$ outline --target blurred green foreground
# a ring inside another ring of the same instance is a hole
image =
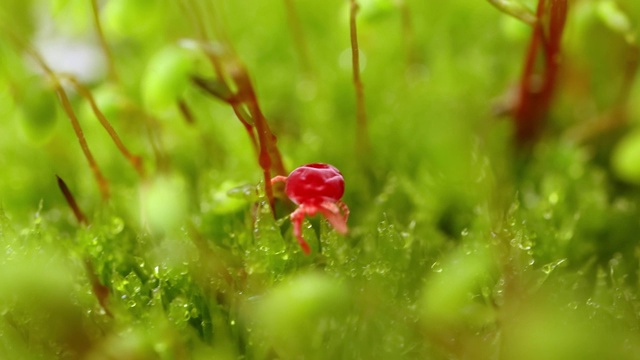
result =
[[[640,2],[633,0],[569,0],[559,72],[552,103],[540,121],[540,133],[526,144],[516,139],[511,117],[533,27],[518,19],[534,16],[538,1],[474,1],[360,0],[357,25],[367,129],[356,127],[357,109],[351,58],[350,1],[264,0],[104,0],[3,0],[0,6],[0,359],[640,359],[640,83],[636,80]],[[320,216],[305,222],[304,235],[313,252],[305,257],[293,237],[288,214],[296,208],[277,190],[273,216],[257,151],[247,129],[255,134],[256,122],[241,122],[232,96],[244,88],[236,79],[247,74],[288,171],[310,162],[331,163],[342,171],[346,185],[344,201],[351,208],[350,233],[341,237]],[[92,170],[72,124],[74,116],[96,165]],[[97,116],[107,119],[128,153],[124,153]],[[228,79],[217,76],[216,62],[227,71]],[[64,190],[78,202],[75,215]]]

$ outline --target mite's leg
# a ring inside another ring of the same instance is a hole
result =
[[[271,183],[272,185],[276,183],[277,182],[286,182],[287,178],[286,176],[285,176],[280,175],[276,176],[271,179]]]
[[[327,220],[337,232],[343,235],[348,233],[347,221],[347,217],[340,213],[340,209],[335,203],[331,202],[324,202],[318,209]],[[348,211],[347,214],[348,217]]]
[[[350,211],[347,205],[343,202],[339,200],[335,202],[337,203],[336,204],[340,209],[343,215],[345,223],[347,222],[350,212]]]
[[[306,209],[301,206],[292,213],[290,217],[293,225],[293,233],[302,249],[305,254],[307,255],[311,253],[311,250],[309,245],[304,239],[302,235],[302,224],[306,215]]]

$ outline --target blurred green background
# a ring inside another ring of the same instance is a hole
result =
[[[349,1],[268,0],[155,0],[2,0],[0,18],[0,359],[635,359],[640,357],[640,239],[640,139],[638,132],[640,86],[635,78],[638,59],[637,33],[640,3],[634,0],[571,0],[564,30],[560,76],[539,137],[524,146],[514,139],[513,119],[496,113],[512,107],[533,29],[515,16],[534,12],[538,1],[476,1],[358,0],[357,25],[368,127],[365,133],[356,127],[356,101],[351,60]],[[314,252],[304,256],[294,238],[287,216],[295,207],[281,196],[276,199],[274,216],[265,195],[262,168],[247,132],[228,104],[200,89],[193,79],[228,80],[245,68],[288,171],[308,162],[330,163],[340,169],[345,178],[350,234],[340,237],[321,217],[306,220],[303,231]],[[103,197],[59,96],[64,91],[111,193]],[[74,80],[83,85],[130,152],[142,158],[143,177],[119,151]],[[55,178],[63,179],[87,220],[80,224]],[[210,56],[222,61],[230,78],[218,79]],[[368,139],[370,148],[356,149],[357,137]],[[52,70],[48,74],[37,61],[40,56]],[[502,13],[498,3],[520,10]]]

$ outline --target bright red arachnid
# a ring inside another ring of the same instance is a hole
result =
[[[293,226],[293,232],[305,254],[309,254],[311,251],[309,246],[302,236],[302,224],[305,216],[313,216],[318,213],[322,214],[329,222],[337,232],[344,235],[348,232],[347,221],[350,212],[347,206],[340,200],[344,193],[344,179],[340,171],[331,165],[319,163],[313,163],[299,167],[291,172],[288,177],[282,176],[275,176],[270,183],[285,182],[285,193],[298,207],[290,216]]]

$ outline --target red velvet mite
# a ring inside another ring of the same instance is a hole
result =
[[[320,163],[313,163],[298,167],[287,176],[275,176],[270,183],[285,182],[285,193],[298,207],[290,216],[293,226],[293,232],[305,255],[311,252],[309,245],[302,236],[302,224],[305,216],[313,216],[319,213],[325,217],[337,232],[344,235],[348,232],[347,221],[349,214],[349,210],[346,204],[341,201],[344,191],[344,178],[338,169],[331,165]]]

